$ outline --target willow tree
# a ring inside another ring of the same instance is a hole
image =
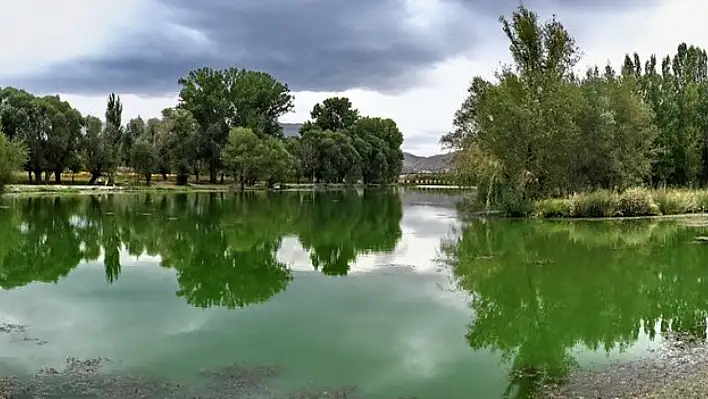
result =
[[[502,29],[510,43],[509,48],[513,62],[497,72],[493,81],[475,76],[468,90],[468,96],[454,116],[453,130],[442,137],[441,144],[458,150],[457,163],[458,173],[470,175],[486,189],[479,191],[482,200],[491,198],[516,204],[542,197],[562,195],[594,187],[621,186],[641,182],[648,173],[648,153],[646,142],[652,142],[652,111],[644,106],[636,88],[636,82],[618,76],[609,65],[601,75],[596,68],[581,80],[573,71],[579,59],[579,51],[572,36],[556,18],[541,23],[537,14],[520,5],[510,18],[500,17]],[[599,150],[621,139],[612,149],[614,164],[609,165],[600,177],[589,179],[588,173]],[[628,170],[625,174],[617,169]]]

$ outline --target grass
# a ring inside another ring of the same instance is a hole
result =
[[[572,195],[567,198],[557,198],[541,200],[534,203],[532,215],[544,218],[602,218],[625,217],[637,217],[704,213],[708,211],[708,190],[670,189],[653,190],[641,188],[632,188],[620,193],[604,190]]]

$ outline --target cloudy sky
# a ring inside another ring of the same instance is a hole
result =
[[[283,122],[306,121],[314,104],[331,95],[347,95],[364,114],[396,119],[406,139],[404,149],[426,156],[438,152],[437,142],[441,133],[449,129],[452,115],[463,99],[469,81],[475,75],[489,76],[507,56],[507,45],[497,22],[498,15],[510,13],[519,2],[515,0],[107,0],[0,0],[3,21],[0,25],[0,86],[19,86],[40,94],[60,93],[82,112],[103,116],[106,95],[112,91],[120,94],[124,102],[124,118],[157,116],[161,109],[176,103],[177,78],[193,68],[235,66],[268,71],[288,84],[295,93],[295,112],[282,117]],[[545,17],[555,13],[575,36],[584,53],[584,64],[612,62],[619,64],[626,51],[664,54],[672,52],[680,41],[707,47],[708,26],[698,19],[708,14],[708,2],[697,0],[529,0],[524,2]]]

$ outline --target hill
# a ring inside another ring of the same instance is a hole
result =
[[[301,123],[280,123],[280,124],[283,129],[283,133],[284,137],[294,137],[299,136],[299,131],[303,124]]]
[[[454,153],[438,154],[428,157],[417,156],[408,152],[404,152],[403,173],[435,173],[448,171],[452,169],[453,163]]]
[[[451,169],[452,165],[453,153],[443,154],[439,154],[428,157],[422,157],[404,151],[404,158],[403,173],[420,173],[443,172]],[[303,124],[301,123],[281,123],[283,130],[284,137],[293,137],[299,135],[299,131]]]

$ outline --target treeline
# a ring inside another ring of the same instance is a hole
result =
[[[643,59],[638,53],[627,55],[619,71],[608,64],[603,68],[593,67],[580,76],[575,68],[580,56],[574,38],[556,18],[542,23],[537,14],[522,6],[508,18],[500,18],[502,29],[509,41],[513,63],[498,70],[493,81],[475,77],[468,90],[469,95],[455,115],[453,130],[442,137],[441,143],[459,150],[456,162],[458,173],[477,182],[481,198],[490,202],[512,204],[540,198],[565,196],[571,193],[601,189],[622,190],[632,186],[683,187],[705,186],[708,181],[708,60],[705,49],[679,44],[676,54],[659,59],[655,54]]]
[[[198,182],[203,173],[207,175],[210,183],[224,182],[224,175],[233,177],[243,186],[263,182],[269,185],[292,181],[300,182],[385,184],[393,181],[400,173],[403,156],[401,149],[403,136],[392,119],[362,116],[346,97],[329,98],[313,108],[310,121],[303,126],[299,137],[284,138],[278,118],[293,109],[293,96],[286,85],[265,72],[233,68],[223,69],[200,68],[179,79],[180,91],[178,105],[162,111],[161,117],[145,120],[139,116],[123,123],[123,106],[119,96],[113,93],[108,98],[104,121],[93,115],[85,116],[57,96],[38,97],[23,90],[9,87],[0,90],[0,128],[4,134],[0,139],[0,187],[9,181],[14,172],[24,169],[30,182],[47,182],[53,174],[55,183],[61,183],[63,172],[89,171],[92,184],[103,175],[112,183],[118,167],[130,167],[150,183],[152,174],[161,174],[165,180],[168,174],[176,174],[177,184],[186,184],[191,174]]]

